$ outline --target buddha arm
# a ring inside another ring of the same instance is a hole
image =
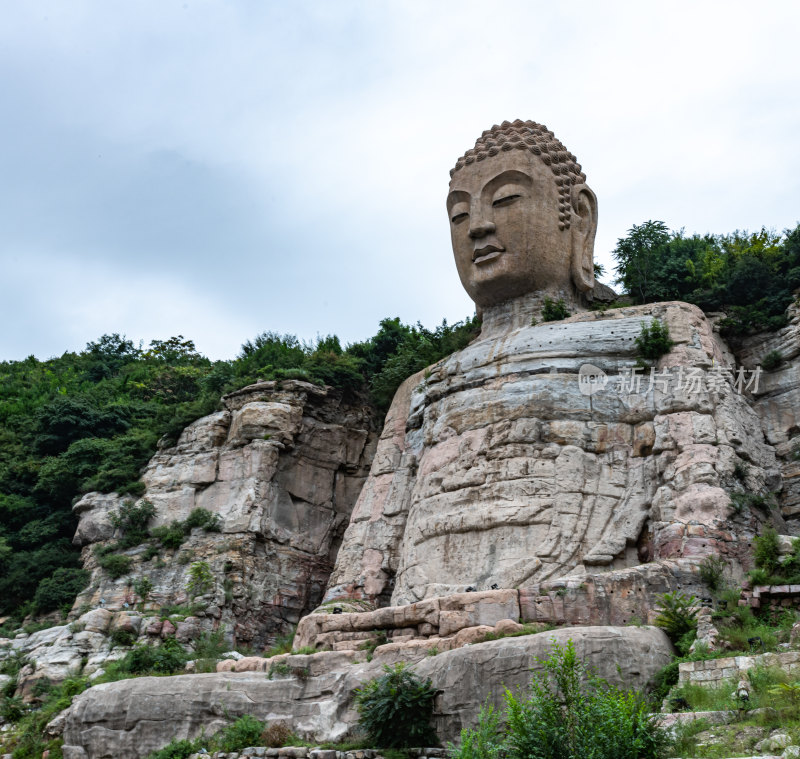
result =
[[[397,390],[387,415],[370,472],[354,508],[325,596],[326,601],[347,598],[363,598],[385,604],[391,594],[407,518],[411,494],[416,477],[416,456],[411,450],[406,437],[406,427],[409,415],[412,391],[422,382],[424,372],[420,372],[406,379]]]

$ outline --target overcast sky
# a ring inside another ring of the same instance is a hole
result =
[[[232,358],[246,340],[265,330],[293,333],[304,339],[335,332],[347,343],[371,336],[386,315],[432,327],[474,312],[455,272],[444,205],[450,169],[484,129],[505,119],[528,118],[546,124],[577,157],[599,199],[600,221],[594,257],[610,268],[610,250],[632,225],[654,218],[695,233],[792,227],[800,221],[800,56],[797,49],[800,7],[797,2],[495,2],[264,1],[0,0],[0,360],[48,357],[78,349],[105,333],[120,332],[137,342],[183,334],[211,358]]]

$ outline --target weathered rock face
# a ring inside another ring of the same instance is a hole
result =
[[[779,353],[783,362],[773,370],[762,372],[755,395],[753,406],[760,419],[767,442],[775,447],[783,479],[783,488],[778,495],[780,507],[792,534],[800,535],[800,306],[796,302],[788,308],[789,324],[775,333],[747,338],[737,352],[737,357],[744,366],[755,370],[767,355],[773,352]]]
[[[699,309],[679,302],[580,314],[561,322],[525,327],[477,341],[402,386],[390,411],[369,478],[358,501],[325,598],[364,597],[397,605],[474,588],[524,587],[555,578],[632,566],[657,558],[701,557],[713,552],[741,559],[759,515],[735,514],[729,498],[737,462],[748,467],[749,486],[756,491],[779,486],[780,477],[773,449],[765,444],[757,415],[734,385],[735,377],[721,377],[714,366],[730,364],[730,356]],[[659,363],[652,383],[648,371],[631,378],[637,360],[635,340],[643,325],[655,317],[665,322],[676,345]],[[588,363],[610,375],[607,385],[590,394],[581,390],[578,370]],[[697,387],[686,383],[691,371]]]
[[[145,577],[153,583],[149,608],[188,603],[187,573],[192,562],[206,561],[215,577],[214,587],[201,597],[200,624],[216,627],[222,624],[237,642],[261,648],[319,602],[354,503],[366,475],[374,451],[376,424],[369,406],[344,403],[332,390],[297,381],[259,383],[224,397],[224,410],[199,420],[185,429],[175,447],[162,450],[150,461],[142,477],[147,489],[143,497],[157,507],[152,527],[184,519],[197,507],[219,516],[221,534],[195,529],[181,548],[146,560],[145,546],[126,551],[135,560],[130,574],[114,582],[98,567],[91,544],[112,538],[114,530],[108,515],[124,500],[114,495],[89,494],[73,507],[81,517],[74,541],[84,547],[84,564],[93,571],[91,587],[77,599],[75,609],[102,605],[114,611],[134,606],[138,600],[132,588],[134,581]]]
[[[382,661],[359,662],[355,654],[333,652],[290,657],[289,673],[233,672],[165,678],[141,678],[96,686],[76,698],[64,721],[64,759],[133,759],[161,747],[171,740],[212,733],[243,713],[265,721],[288,721],[296,732],[316,741],[341,740],[355,724],[358,716],[354,709],[353,692],[361,683],[382,673]],[[663,632],[654,628],[618,627],[596,627],[561,630],[476,644],[426,657],[414,667],[420,676],[431,679],[434,687],[443,691],[436,699],[434,722],[441,740],[457,739],[461,727],[473,724],[487,697],[499,705],[502,700],[501,682],[510,688],[527,685],[536,657],[547,657],[554,640],[563,645],[571,638],[580,657],[610,682],[641,688],[670,660],[671,647]]]

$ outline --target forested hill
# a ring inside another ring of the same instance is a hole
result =
[[[179,336],[163,341],[154,339],[145,351],[117,334],[105,335],[82,351],[43,361],[32,356],[22,361],[0,363],[0,615],[13,615],[9,627],[30,613],[45,613],[69,605],[89,579],[79,567],[79,552],[70,544],[76,525],[70,506],[84,492],[97,491],[139,494],[143,488],[137,477],[163,436],[174,441],[187,424],[217,409],[221,395],[261,379],[296,378],[329,385],[386,409],[398,385],[408,376],[467,344],[478,333],[479,322],[469,319],[451,326],[444,323],[435,330],[403,325],[398,318],[382,320],[376,336],[343,349],[335,335],[318,339],[314,345],[303,344],[293,336],[265,333],[244,344],[236,360],[212,362],[198,353],[192,341]]]

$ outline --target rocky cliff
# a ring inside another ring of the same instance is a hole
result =
[[[100,606],[112,611],[131,609],[141,600],[134,591],[135,583],[145,577],[153,585],[142,613],[170,606],[195,604],[192,623],[200,627],[225,628],[233,644],[262,648],[295,625],[302,615],[319,603],[353,507],[369,467],[376,443],[376,422],[370,405],[344,402],[333,390],[297,380],[256,384],[224,397],[222,410],[187,427],[175,446],[157,452],[141,477],[147,488],[141,500],[154,504],[153,528],[185,519],[199,507],[218,517],[219,533],[196,528],[179,548],[162,550],[154,557],[145,544],[123,552],[134,561],[126,576],[114,580],[97,564],[96,547],[113,542],[116,534],[109,515],[125,500],[115,495],[88,494],[73,506],[80,519],[74,541],[83,547],[84,565],[92,571],[91,586],[76,599],[75,612]],[[205,562],[213,575],[212,587],[192,599],[187,591],[188,569],[195,562]]]

